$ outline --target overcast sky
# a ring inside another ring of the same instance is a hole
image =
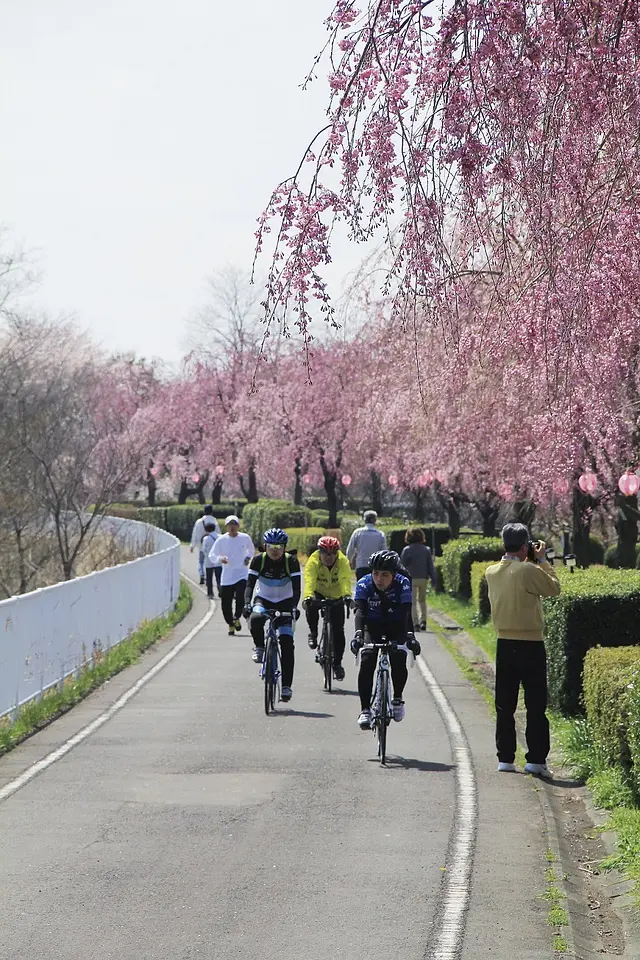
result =
[[[303,148],[324,121],[327,85],[322,79],[305,94],[298,87],[326,36],[323,21],[333,6],[331,0],[249,0],[109,0],[102,4],[88,0],[4,0],[0,36],[0,221],[36,255],[44,275],[36,300],[52,314],[71,313],[106,347],[174,360],[182,353],[185,320],[205,299],[204,278],[224,263],[250,267],[256,219],[276,182],[293,172]],[[341,243],[340,274],[354,268],[362,254]]]

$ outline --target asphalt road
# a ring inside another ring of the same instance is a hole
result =
[[[418,960],[433,957],[433,943],[442,923],[445,865],[452,866],[451,832],[456,810],[456,777],[445,725],[418,669],[409,672],[406,719],[390,728],[388,769],[377,763],[373,736],[358,729],[355,662],[346,654],[347,678],[331,695],[325,693],[302,626],[298,629],[293,700],[266,719],[248,631],[229,639],[219,609],[208,625],[152,680],[99,730],[0,804],[0,956],[5,960],[221,960],[275,957],[279,960]],[[492,724],[485,704],[432,635],[423,635],[423,655],[464,729],[473,758],[478,795],[474,865],[464,940],[452,956],[465,960],[544,960],[553,956],[544,903],[545,837],[533,780],[527,776],[496,774]],[[170,642],[113,680],[77,708],[0,761],[0,788],[94,719],[202,618],[209,603],[198,589],[196,605]],[[185,551],[184,568],[193,577],[195,560]]]

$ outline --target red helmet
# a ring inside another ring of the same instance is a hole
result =
[[[337,538],[330,536],[324,536],[319,539],[317,546],[320,550],[326,552],[337,552],[340,548],[340,542]]]

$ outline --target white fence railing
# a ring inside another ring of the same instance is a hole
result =
[[[180,544],[175,537],[163,530],[133,521],[107,517],[101,521],[100,530],[115,534],[119,542],[136,547],[152,543],[154,553],[121,565],[0,602],[0,717],[17,711],[19,707],[80,670],[98,650],[103,652],[122,641],[145,621],[165,614],[174,608],[180,589]]]

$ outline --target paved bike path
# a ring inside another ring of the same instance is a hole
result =
[[[346,655],[347,678],[334,694],[323,693],[319,671],[299,629],[293,701],[266,719],[248,632],[229,639],[219,611],[189,645],[100,730],[0,805],[1,862],[0,885],[2,957],[11,960],[33,955],[43,960],[193,960],[261,957],[364,960],[429,958],[430,932],[437,913],[455,803],[455,779],[445,727],[417,669],[410,671],[405,722],[390,727],[390,768],[380,769],[372,736],[358,730],[355,663]],[[491,725],[485,706],[432,636],[423,641],[426,658],[465,728],[475,759],[480,811],[470,911],[461,960],[552,957],[541,902],[544,845],[539,809],[529,777],[495,775]],[[0,783],[95,715],[110,695],[108,687],[0,762]],[[208,605],[199,592],[194,611],[175,635],[185,635]],[[112,682],[114,692],[127,686],[127,671]],[[185,551],[184,568],[194,575],[195,560]]]

